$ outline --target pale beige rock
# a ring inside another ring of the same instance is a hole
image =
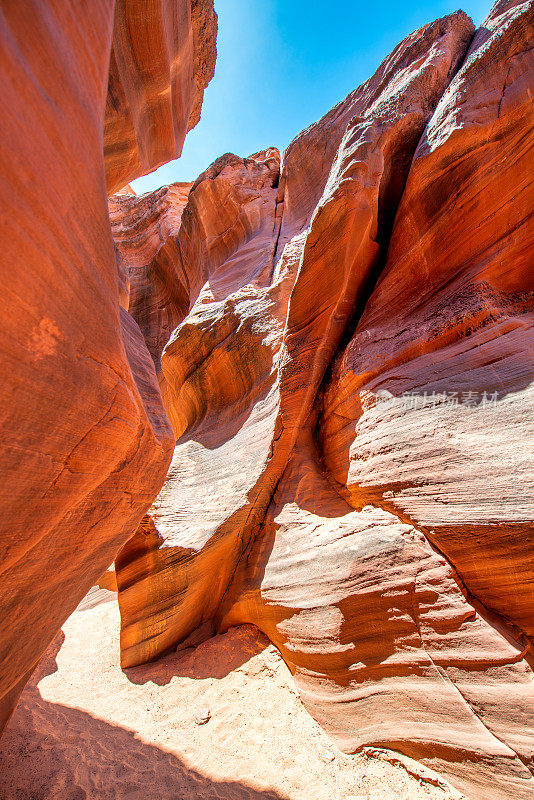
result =
[[[224,598],[216,622],[216,630],[252,621],[278,646],[294,677],[305,706],[346,753],[371,745],[389,747],[426,763],[475,800],[530,799],[534,792],[532,773],[534,693],[527,640],[514,640],[501,622],[467,602],[463,585],[452,568],[419,531],[383,509],[370,505],[357,512],[338,495],[318,466],[311,429],[302,431],[289,465],[276,490],[263,527]]]

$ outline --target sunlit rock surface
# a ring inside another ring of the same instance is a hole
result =
[[[534,696],[526,639],[513,639],[501,621],[469,602],[458,574],[420,531],[375,504],[356,511],[332,488],[329,476],[321,471],[311,429],[302,430],[289,464],[275,493],[260,534],[242,563],[217,615],[216,627],[219,631],[244,620],[255,623],[280,649],[293,674],[306,707],[345,752],[354,752],[369,744],[388,747],[421,760],[443,774],[470,798],[531,798],[534,790],[532,775]]]
[[[190,184],[174,184],[156,192],[138,197],[134,194],[123,192],[112,196],[109,201],[109,209],[112,232],[117,249],[119,262],[128,287],[126,308],[139,326],[156,367],[159,368],[161,352],[176,326],[182,321],[189,309],[189,277],[181,268],[177,239],[182,212],[187,202]]]
[[[534,159],[533,58],[534,18],[532,4],[498,4],[477,33],[465,63],[445,93],[420,142],[396,219],[385,267],[346,350],[337,358],[326,392],[320,428],[321,454],[342,495],[356,508],[373,501],[419,527],[455,566],[469,591],[491,609],[506,617],[531,636],[534,632],[534,386],[534,293]]]
[[[166,486],[151,514],[152,520],[128,545],[118,560],[124,666],[157,656],[213,616],[239,562],[261,524],[273,492],[287,464],[298,430],[309,413],[311,404],[353,308],[376,267],[380,251],[379,218],[392,219],[419,137],[473,37],[472,23],[461,11],[423,28],[403,41],[369,81],[320,121],[299,136],[287,150],[281,175],[275,150],[243,159],[225,155],[200,176],[191,190],[177,239],[181,272],[189,270],[189,284],[206,281],[190,313],[173,334],[161,357],[161,382],[164,399],[178,442]]]
[[[532,325],[533,166],[533,4],[500,1],[477,32],[463,11],[436,21],[403,40],[368,81],[293,141],[282,157],[274,147],[245,158],[225,153],[192,184],[175,184],[137,198],[128,181],[179,153],[186,131],[197,121],[203,89],[214,70],[216,18],[209,2],[162,3],[100,2],[76,9],[57,1],[27,6],[6,4],[0,54],[3,124],[0,136],[4,311],[1,334],[3,519],[0,595],[0,724],[4,723],[36,662],[61,623],[116,556],[122,665],[129,668],[242,623],[255,623],[281,651],[309,711],[347,752],[374,745],[397,749],[443,773],[471,799],[532,799],[533,486]]]
[[[224,155],[193,184],[176,244],[180,255],[177,265],[188,269],[186,282],[190,289],[191,312],[174,332],[162,355],[160,381],[166,407],[179,442],[164,488],[150,517],[117,559],[122,617],[122,658],[124,666],[142,662],[163,652],[207,619],[211,619],[243,551],[241,537],[249,535],[253,519],[260,524],[274,484],[274,477],[259,481],[268,468],[279,394],[275,361],[281,346],[287,302],[290,289],[290,276],[271,281],[278,205],[279,153],[274,148],[245,159]]]
[[[178,442],[166,484],[139,530],[117,559],[123,666],[156,658],[191,636],[200,637],[252,621],[280,648],[309,710],[347,752],[376,744],[397,749],[438,769],[470,797],[485,800],[532,797],[533,702],[530,640],[532,620],[532,405],[532,347],[528,340],[532,279],[532,4],[500,3],[477,32],[462,11],[435,22],[404,40],[366,83],[295,139],[283,155],[281,169],[266,152],[244,159],[224,155],[192,187],[174,238],[180,256],[172,263],[189,279],[189,310],[156,360],[164,402]]]

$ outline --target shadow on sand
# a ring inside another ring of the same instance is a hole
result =
[[[216,782],[188,767],[173,754],[143,742],[132,732],[97,719],[85,712],[43,700],[36,685],[41,679],[57,670],[55,658],[65,638],[59,633],[22,695],[17,709],[0,742],[0,800],[285,800],[274,791],[264,791],[233,781]]]

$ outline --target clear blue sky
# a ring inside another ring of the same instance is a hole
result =
[[[205,92],[200,123],[187,136],[181,158],[134,182],[134,187],[138,194],[175,181],[192,181],[219,155],[231,151],[243,157],[272,145],[283,150],[298,132],[316,120],[372,74],[383,58],[409,33],[421,26],[460,7],[479,25],[490,10],[492,0],[463,0],[461,7],[447,0],[405,2],[397,0],[337,0],[329,3],[322,0],[214,0],[219,17],[218,52],[215,76]]]

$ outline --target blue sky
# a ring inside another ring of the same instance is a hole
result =
[[[219,17],[218,54],[215,76],[205,92],[201,121],[187,136],[181,158],[163,166],[156,171],[132,183],[138,194],[175,181],[192,181],[219,155],[230,151],[244,157],[269,146],[276,146],[283,150],[298,132],[316,120],[372,74],[381,61],[403,37],[424,24],[459,8],[447,1],[424,2],[336,0],[330,4],[320,0],[214,0]],[[464,0],[461,6],[478,26],[488,14],[492,1]]]

